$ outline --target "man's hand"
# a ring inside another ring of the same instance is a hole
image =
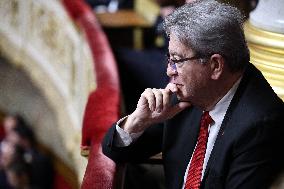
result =
[[[151,125],[157,123],[162,122],[173,117],[180,112],[191,105],[187,102],[180,102],[175,105],[171,105],[170,102],[171,96],[178,90],[175,84],[169,83],[165,89],[152,89],[148,88],[142,93],[140,98],[138,102],[136,110],[130,115],[128,117],[125,123],[121,126],[126,132],[131,133],[136,133],[144,130]]]

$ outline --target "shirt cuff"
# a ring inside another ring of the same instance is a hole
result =
[[[132,133],[130,134],[122,129],[119,125],[125,120],[128,116],[122,118],[117,122],[116,127],[117,134],[115,138],[114,137],[114,142],[115,146],[120,147],[124,147],[128,146],[133,142],[137,140],[143,133],[143,131],[136,133]]]

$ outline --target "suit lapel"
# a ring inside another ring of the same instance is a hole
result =
[[[178,182],[181,189],[183,183],[184,175],[185,172],[196,144],[199,131],[200,119],[201,119],[202,111],[198,109],[194,108],[192,111],[191,115],[185,114],[184,117],[183,121],[181,123],[180,138],[179,136],[180,140],[178,146],[178,148],[176,154],[181,154],[181,160],[180,158],[181,164],[182,170],[183,170],[179,176],[180,177]]]

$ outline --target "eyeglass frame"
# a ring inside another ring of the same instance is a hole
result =
[[[169,64],[171,68],[175,71],[177,71],[177,67],[176,64],[184,62],[191,60],[199,59],[203,58],[207,58],[206,57],[196,56],[185,58],[177,60],[174,60],[170,58],[170,54],[168,52],[166,55],[167,60],[167,64]]]

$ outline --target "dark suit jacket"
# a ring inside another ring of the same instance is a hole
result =
[[[270,86],[259,71],[251,64],[249,64],[227,111],[223,121],[207,165],[201,187],[207,189],[233,189],[237,188],[246,189],[267,189],[278,174],[283,169],[284,123],[284,108],[283,101],[275,94]],[[109,157],[117,162],[125,162],[129,161],[136,162],[142,161],[150,156],[162,151],[163,155],[163,162],[165,171],[166,185],[168,189],[181,189],[186,168],[195,147],[199,130],[199,122],[203,111],[195,107],[192,107],[183,111],[164,124],[151,127],[145,131],[143,135],[135,142],[127,147],[118,148],[113,145],[113,140],[115,136],[115,125],[109,130],[104,139],[103,144],[103,152]]]

